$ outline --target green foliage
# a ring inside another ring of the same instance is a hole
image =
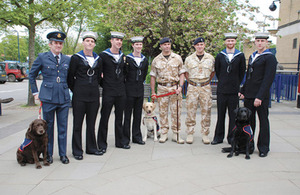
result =
[[[0,43],[0,50],[1,58],[0,56],[1,61],[4,60],[9,60],[18,61],[18,39],[16,35],[8,35],[4,37]],[[20,60],[21,62],[25,62],[28,55],[28,42],[26,38],[21,36],[19,37],[20,55]]]
[[[247,30],[241,25],[237,23],[236,11],[243,10],[251,12],[258,10],[248,5],[239,5],[236,0],[225,1],[215,0],[188,0],[151,0],[111,0],[107,5],[106,11],[101,10],[101,16],[90,22],[95,25],[95,29],[99,32],[104,32],[108,30],[114,30],[124,32],[127,40],[133,36],[141,35],[145,37],[144,43],[145,47],[144,51],[147,56],[155,56],[160,53],[159,46],[159,40],[163,37],[169,36],[173,41],[173,50],[184,58],[193,51],[192,43],[195,38],[201,36],[206,39],[206,51],[216,54],[223,46],[223,33],[232,31],[240,33],[241,38]]]

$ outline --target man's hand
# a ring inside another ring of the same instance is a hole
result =
[[[244,99],[244,95],[239,92],[238,94],[239,98],[240,99]]]
[[[261,100],[257,98],[254,100],[254,106],[257,107],[261,106],[262,100]]]
[[[180,86],[175,90],[176,92],[176,94],[180,94],[182,90],[182,87]]]
[[[38,96],[38,94],[37,94],[35,95],[34,96],[35,101],[36,100],[40,100]]]
[[[156,93],[152,93],[151,97],[154,101],[157,97]]]

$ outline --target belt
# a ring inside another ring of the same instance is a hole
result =
[[[202,87],[207,85],[210,84],[210,80],[207,81],[202,83],[192,82],[194,81],[189,80],[188,83],[194,86],[201,86]]]
[[[178,84],[178,82],[174,82],[164,83],[159,83],[158,81],[158,84],[163,86],[170,87],[174,86]]]

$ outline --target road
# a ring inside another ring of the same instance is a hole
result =
[[[0,84],[0,98],[6,98],[13,97],[15,101],[13,102],[26,104],[27,103],[28,93],[28,79],[26,79],[22,81],[24,82],[7,82],[4,84]],[[37,80],[37,85],[40,86],[41,81],[39,80]]]
[[[22,130],[26,129],[33,119],[34,120],[38,115],[38,106],[32,107],[23,107],[27,104],[28,94],[28,81],[27,79],[22,82],[7,82],[4,84],[0,84],[0,98],[7,98],[11,97],[15,99],[12,103],[2,104],[2,116],[0,116],[0,139],[6,137]],[[38,80],[36,85],[40,86],[41,82],[42,81]]]

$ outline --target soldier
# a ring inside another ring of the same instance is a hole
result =
[[[109,48],[99,54],[100,58],[102,59],[103,75],[102,85],[103,89],[102,100],[101,117],[98,132],[98,141],[97,139],[99,150],[103,153],[105,153],[107,148],[107,140],[108,124],[111,111],[114,105],[115,111],[115,145],[117,148],[130,149],[129,145],[123,143],[123,114],[125,107],[126,100],[125,83],[125,57],[121,50],[123,38],[124,38],[125,34],[118,32],[111,32],[111,48]]]
[[[205,42],[204,38],[200,37],[194,41],[195,52],[186,58],[184,65],[185,72],[185,76],[189,84],[187,94],[186,104],[187,108],[187,116],[186,121],[187,131],[186,129],[187,135],[186,142],[192,145],[193,141],[193,135],[195,131],[196,120],[196,113],[198,104],[200,103],[201,111],[201,126],[202,140],[204,144],[209,144],[210,140],[208,137],[211,119],[212,93],[211,89],[210,82],[214,75],[214,60],[213,56],[209,54],[204,51],[205,47]]]
[[[268,109],[269,105],[270,92],[270,88],[273,82],[276,73],[277,61],[274,55],[267,49],[268,39],[269,38],[268,33],[255,33],[255,45],[257,49],[250,57],[249,60],[247,72],[246,79],[244,86],[242,87],[240,97],[245,99],[244,105],[252,111],[252,114],[250,120],[250,124],[254,135],[255,131],[256,122],[255,117],[256,111],[259,119],[260,128],[257,145],[259,152],[259,157],[266,157],[269,151],[270,139],[270,131],[268,115],[269,113]]]
[[[143,84],[146,78],[148,70],[148,60],[141,52],[143,48],[143,37],[139,36],[131,38],[132,46],[134,51],[128,55],[127,54],[126,61],[126,68],[127,72],[126,79],[126,103],[124,125],[124,136],[125,144],[129,146],[130,138],[131,115],[133,111],[132,137],[132,142],[143,145],[146,143],[142,139],[141,128],[140,130],[141,122],[142,108],[143,104],[144,94],[144,86]]]
[[[180,144],[184,144],[184,139],[180,138],[179,133],[181,126],[180,116],[181,116],[182,101],[182,97],[181,93],[184,80],[184,70],[182,69],[183,63],[182,58],[176,54],[171,51],[171,39],[167,37],[160,39],[160,47],[162,51],[159,55],[155,57],[152,63],[151,70],[150,74],[151,78],[150,84],[152,92],[152,97],[156,98],[155,87],[155,83],[157,80],[157,95],[167,94],[175,91],[176,94],[158,98],[159,111],[161,130],[161,136],[159,140],[160,143],[164,143],[168,138],[169,123],[168,120],[168,110],[170,104],[171,118],[171,128],[173,132],[173,136],[172,140]]]
[[[47,160],[50,164],[53,163],[53,159],[54,125],[54,115],[56,114],[57,121],[58,139],[59,153],[60,159],[63,164],[68,164],[70,159],[66,156],[67,140],[67,132],[68,116],[70,100],[70,96],[67,81],[67,75],[70,59],[68,56],[62,54],[61,52],[63,48],[63,43],[66,36],[63,32],[59,32],[55,31],[48,34],[50,52],[40,53],[32,66],[29,76],[29,80],[34,98],[42,102],[43,117],[46,121],[48,126],[47,132],[48,136],[48,153]],[[40,70],[42,72],[43,80],[40,89],[40,94],[35,80]]]
[[[83,160],[82,139],[82,124],[85,116],[86,118],[86,153],[94,155],[100,155],[104,154],[100,151],[98,151],[95,134],[95,123],[99,107],[99,85],[100,79],[101,61],[99,57],[93,50],[96,44],[97,36],[96,32],[83,32],[82,35],[84,49],[79,52],[75,54],[71,57],[70,65],[68,73],[68,85],[73,93],[72,103],[73,109],[73,126],[72,147],[72,151],[73,155],[76,160]]]
[[[246,67],[244,54],[235,48],[237,33],[225,33],[225,42],[226,48],[217,55],[215,61],[215,69],[216,75],[218,79],[217,92],[217,103],[218,117],[214,137],[211,143],[213,145],[223,143],[224,136],[225,130],[225,119],[226,109],[228,109],[229,121],[229,125],[228,129],[227,140],[230,145],[231,141],[230,134],[235,125],[235,118],[234,109],[236,109],[238,105],[239,101],[238,93],[240,89],[240,85],[244,77]]]

